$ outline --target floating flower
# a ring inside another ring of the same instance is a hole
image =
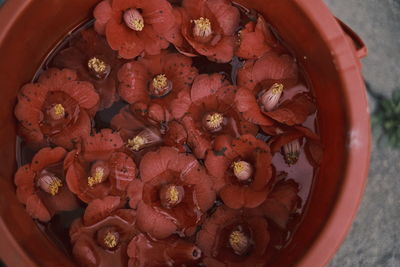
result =
[[[143,234],[137,234],[129,244],[127,252],[130,258],[129,262],[129,266],[189,266],[198,264],[202,254],[200,249],[192,243],[179,238],[175,236],[172,236],[166,239],[158,240],[151,239]]]
[[[34,156],[31,163],[20,167],[15,175],[15,183],[17,187],[17,196],[20,202],[26,205],[26,209],[29,215],[36,219],[45,222],[49,221],[55,212],[72,210],[79,207],[79,205],[75,197],[68,189],[65,183],[63,168],[63,160],[67,153],[65,149],[61,147],[54,148],[44,148],[37,152]]]
[[[58,53],[51,63],[59,68],[67,68],[76,70],[78,75],[79,79],[91,82],[100,96],[100,102],[99,109],[108,108],[116,101],[120,98],[119,97],[116,91],[117,85],[117,72],[121,64],[117,57],[117,53],[109,48],[109,47],[104,39],[91,29],[81,31],[79,35],[70,41],[70,46]]]
[[[298,208],[301,203],[301,199],[298,195],[299,189],[299,185],[293,180],[285,180],[277,183],[273,189],[264,203],[259,207],[263,215],[272,221],[278,226],[283,229],[286,229],[290,216],[294,214]]]
[[[108,43],[112,49],[117,51],[122,58],[131,59],[145,52],[150,55],[155,55],[160,53],[161,49],[167,48],[169,44],[165,37],[169,35],[169,31],[172,31],[175,24],[175,18],[173,13],[171,4],[165,0],[150,0],[146,1],[132,0],[104,0],[97,5],[94,11],[95,23],[94,27],[97,32],[105,35]]]
[[[257,59],[264,55],[265,53],[270,51],[278,45],[277,41],[262,16],[258,16],[257,21],[255,22],[251,21],[246,24],[243,29],[238,32],[237,37],[237,47],[235,53],[235,55],[241,58],[246,59]]]
[[[128,189],[131,207],[135,208],[137,205],[137,225],[140,230],[147,233],[154,238],[162,239],[167,237],[176,232],[182,235],[190,236],[194,234],[197,225],[201,222],[202,216],[213,204],[215,199],[215,193],[212,187],[212,182],[210,177],[206,173],[204,169],[193,156],[179,152],[175,149],[168,147],[163,147],[154,152],[148,152],[143,158],[140,165],[140,169],[142,184],[132,183]],[[136,202],[141,199],[139,203]]]
[[[103,199],[97,199],[91,202],[86,209],[83,218],[73,222],[70,229],[70,238],[73,246],[72,253],[80,266],[128,266],[128,256],[126,252],[129,241],[138,233],[135,227],[136,214],[134,210],[128,209],[121,209],[122,204],[118,197],[109,196]]]
[[[71,149],[80,138],[86,136],[90,133],[91,125],[90,117],[95,115],[99,101],[99,96],[90,82],[76,81],[77,77],[76,72],[68,69],[49,69],[40,75],[38,83],[29,83],[22,87],[18,95],[18,102],[15,108],[15,114],[20,124],[20,134],[30,146],[36,147],[45,145],[49,142]]]
[[[234,34],[239,25],[240,15],[238,9],[232,6],[230,1],[226,0],[184,0],[182,3],[182,8],[179,8],[181,24],[181,33],[184,39],[175,39],[174,43],[178,50],[187,55],[193,55],[192,51],[187,49],[187,43],[199,54],[207,57],[209,60],[221,63],[229,62],[233,58],[235,42],[234,39]]]
[[[149,151],[157,149],[158,146],[162,145],[173,146],[177,147],[181,152],[185,151],[184,146],[187,141],[187,133],[183,126],[178,121],[170,121],[167,123],[151,125],[148,120],[144,122],[142,117],[138,118],[132,105],[122,109],[112,120],[111,123],[112,127],[119,132],[125,144],[126,151],[134,155],[137,162],[140,162],[142,155]]]
[[[222,200],[228,207],[236,209],[243,208],[255,208],[265,201],[269,189],[269,185],[272,175],[271,155],[270,150],[266,143],[257,139],[251,135],[244,135],[239,138],[234,140],[231,136],[222,135],[215,138],[214,143],[214,149],[208,151],[205,160],[205,165],[209,173],[215,178],[214,187],[219,193]]]
[[[267,221],[261,216],[256,216],[243,210],[234,210],[224,206],[220,206],[210,218],[206,220],[197,236],[197,244],[203,252],[205,256],[203,263],[207,266],[261,266],[265,264],[265,260],[266,252],[270,238]]]
[[[227,134],[236,137],[246,133],[256,134],[258,130],[257,126],[250,123],[243,119],[241,115],[236,109],[234,105],[234,99],[236,88],[227,81],[222,74],[203,74],[196,77],[191,90],[190,94],[181,94],[177,99],[172,102],[173,109],[172,111],[177,117],[182,116],[181,120],[188,134],[188,143],[196,156],[201,159],[204,158],[206,150],[211,148],[212,138],[221,134]]]
[[[82,144],[82,148],[69,152],[64,164],[66,171],[67,184],[71,191],[77,195],[83,201],[88,203],[98,198],[102,198],[109,195],[124,197],[126,194],[126,189],[130,182],[136,178],[136,165],[130,156],[122,152],[117,152],[124,144],[119,134],[113,132],[109,129],[103,129],[100,133],[84,138]]]
[[[168,120],[170,116],[171,105],[171,101],[176,98],[179,93],[184,90],[190,90],[193,81],[198,73],[196,68],[192,67],[192,59],[177,53],[162,52],[161,54],[154,56],[148,56],[141,58],[137,61],[133,61],[125,64],[119,71],[118,76],[120,82],[119,91],[122,98],[130,104],[141,103],[135,107],[138,109],[145,110],[150,119],[159,122]]]

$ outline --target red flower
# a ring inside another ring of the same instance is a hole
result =
[[[20,167],[15,175],[15,183],[17,187],[17,196],[20,202],[26,205],[26,209],[29,215],[36,219],[45,222],[49,221],[54,214],[59,211],[66,211],[78,208],[78,203],[74,195],[68,189],[65,185],[62,163],[67,152],[63,147],[57,147],[53,149],[49,148],[44,148],[37,152],[33,158],[31,163]]]
[[[140,103],[137,108],[148,110],[149,116],[152,120],[157,121],[161,120],[166,121],[170,116],[171,102],[182,90],[189,90],[195,77],[198,75],[196,68],[192,67],[192,60],[182,55],[174,53],[162,52],[160,55],[143,57],[138,60],[127,63],[119,70],[118,76],[120,83],[119,89],[121,97],[130,104],[136,103]]]
[[[195,158],[191,155],[180,153],[175,149],[168,147],[163,147],[155,152],[148,152],[143,158],[140,165],[140,171],[143,184],[136,183],[132,183],[128,189],[131,207],[135,208],[137,204],[137,225],[139,229],[153,237],[160,239],[165,238],[176,232],[189,236],[194,234],[197,225],[201,222],[202,216],[213,204],[215,199],[215,193],[212,188],[212,183],[211,179]],[[141,199],[139,203],[136,202]]]
[[[118,131],[125,143],[126,151],[134,156],[137,163],[139,163],[141,158],[146,152],[157,149],[159,145],[173,146],[177,147],[181,152],[185,151],[184,144],[186,144],[187,138],[187,133],[183,126],[178,121],[169,121],[168,123],[156,124],[158,123],[153,124],[149,123],[150,119],[143,121],[143,117],[138,118],[135,111],[131,111],[135,107],[131,105],[124,108],[116,115],[113,118],[111,122],[112,128]]]
[[[192,266],[197,265],[202,254],[200,249],[192,243],[179,238],[175,236],[170,237],[166,239],[156,241],[143,234],[137,234],[129,244],[127,252],[130,258],[128,266],[134,267],[135,266]]]
[[[173,108],[172,112],[178,118],[183,116],[182,121],[188,134],[188,143],[196,156],[201,159],[205,157],[206,150],[211,148],[212,139],[215,135],[226,134],[236,137],[246,133],[256,134],[258,130],[256,126],[244,120],[234,106],[234,99],[236,88],[227,81],[222,74],[203,74],[196,77],[191,90],[190,95],[187,93],[182,93],[172,103]]]
[[[206,157],[205,162],[206,167],[209,173],[216,179],[214,183],[216,191],[219,191],[221,198],[228,207],[238,209],[243,207],[250,208],[254,208],[263,203],[269,190],[268,186],[272,176],[271,156],[269,148],[263,141],[257,139],[251,135],[244,135],[237,139],[233,140],[230,136],[221,135],[216,138],[214,142],[214,150],[209,150]]]
[[[261,209],[263,215],[272,221],[278,226],[283,229],[286,229],[289,220],[291,215],[295,213],[301,203],[301,199],[298,195],[299,189],[299,185],[293,180],[289,180],[285,181],[282,181],[277,184],[269,195],[265,202],[260,206],[260,211]]]
[[[76,38],[71,40],[69,47],[59,52],[52,62],[57,68],[68,68],[76,70],[78,75],[79,79],[91,82],[100,96],[100,104],[99,109],[108,108],[119,98],[116,92],[117,72],[121,64],[117,57],[117,53],[110,49],[105,40],[95,32],[92,29],[82,31]]]
[[[94,16],[96,20],[94,26],[96,31],[101,34],[105,34],[109,45],[113,50],[117,50],[120,56],[127,59],[133,58],[139,55],[144,51],[148,54],[153,55],[159,54],[161,50],[168,47],[169,43],[165,38],[173,28],[175,24],[175,18],[172,12],[172,6],[165,0],[149,0],[145,1],[135,0],[104,0],[97,5],[94,11]]]
[[[235,42],[234,39],[234,34],[239,25],[240,15],[238,10],[232,6],[230,1],[226,0],[184,0],[177,16],[177,20],[181,22],[181,33],[185,39],[175,38],[174,43],[178,50],[187,55],[193,55],[193,51],[187,48],[188,44],[199,54],[206,56],[209,60],[221,63],[229,62],[233,58]]]
[[[25,139],[30,146],[43,146],[49,141],[57,145],[70,149],[82,137],[87,136],[90,132],[91,127],[90,116],[94,115],[97,109],[99,98],[92,84],[88,82],[76,81],[77,74],[74,71],[66,69],[62,70],[54,69],[50,69],[41,74],[38,82],[25,85],[19,92],[18,97],[18,103],[15,108],[15,115],[20,123],[20,133]]]
[[[270,238],[267,220],[260,216],[255,216],[246,211],[230,209],[224,206],[220,206],[215,212],[203,225],[202,229],[197,236],[197,244],[206,257],[203,261],[206,266],[263,266],[265,263],[266,252]]]
[[[123,152],[115,152],[123,146],[123,142],[119,134],[115,133],[108,129],[104,129],[99,133],[86,137],[83,141],[81,149],[76,149],[70,152],[65,160],[64,167],[66,171],[67,184],[71,191],[77,195],[83,201],[88,203],[97,198],[102,198],[108,195],[111,195],[124,197],[126,193],[126,189],[129,183],[135,179],[137,170],[133,159]]]
[[[268,52],[279,44],[276,39],[273,35],[271,31],[268,27],[263,17],[258,14],[257,22],[249,21],[244,27],[244,29],[240,30],[238,34],[238,39],[237,41],[238,45],[235,52],[235,55],[241,58],[248,59],[257,59],[264,55],[267,51]]]
[[[301,149],[303,142],[303,138],[306,138],[306,144],[305,146],[306,154],[310,163],[314,166],[318,166],[322,157],[322,147],[319,140],[319,136],[314,133],[309,129],[301,126],[295,126],[289,128],[277,128],[280,133],[274,136],[269,140],[271,151],[273,154],[281,150],[284,157],[285,161],[288,165],[294,165],[298,160],[300,155]],[[281,130],[285,129],[285,131]]]
[[[70,229],[70,236],[73,247],[72,252],[74,257],[80,266],[127,266],[128,262],[128,257],[125,253],[129,242],[138,232],[135,227],[135,211],[128,209],[119,209],[123,205],[118,197],[112,197],[110,196],[103,199],[97,199],[90,203],[86,209],[84,214],[83,219],[79,219],[73,222]]]

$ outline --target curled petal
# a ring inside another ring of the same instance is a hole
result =
[[[96,199],[91,202],[87,207],[84,214],[83,221],[86,226],[89,226],[94,224],[109,216],[112,212],[119,208],[120,204],[120,198],[118,197],[108,196],[103,199]]]
[[[224,34],[227,35],[233,35],[237,29],[239,25],[240,15],[238,10],[236,7],[232,6],[230,1],[226,0],[215,0],[211,1],[207,1],[207,4],[210,9],[214,14],[214,15],[218,21],[219,25],[222,29]]]
[[[149,80],[150,76],[146,69],[144,65],[137,62],[131,62],[123,65],[118,73],[118,79],[120,82],[119,91],[121,98],[129,103],[143,102],[147,102],[149,97],[147,90],[147,81]]]
[[[104,0],[98,4],[94,10],[93,14],[96,20],[95,21],[95,30],[100,34],[104,34],[105,32],[105,26],[111,17],[112,11],[111,7],[110,2],[109,0]]]
[[[60,147],[52,148],[47,147],[42,149],[38,152],[35,155],[32,160],[31,169],[36,172],[36,171],[40,171],[44,169],[46,167],[50,165],[54,164],[63,160],[67,153],[67,152],[64,148]]]
[[[26,205],[26,209],[27,211],[30,216],[43,222],[47,222],[51,219],[51,215],[48,210],[46,206],[45,206],[40,198],[35,194],[34,194],[27,198]]]

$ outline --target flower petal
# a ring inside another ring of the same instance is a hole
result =
[[[237,8],[231,5],[231,2],[227,0],[214,0],[212,1],[206,1],[207,5],[212,11],[224,33],[224,35],[233,35],[239,26],[240,14]]]
[[[83,138],[82,145],[82,149],[84,152],[84,157],[87,162],[103,159],[101,160],[107,160],[112,152],[122,147],[124,143],[122,139],[118,133],[114,132],[110,129],[102,129],[100,132],[96,133],[92,136],[88,136]]]
[[[31,167],[32,171],[37,172],[42,170],[48,166],[59,162],[63,160],[67,153],[67,152],[64,148],[60,147],[53,148],[47,147],[42,149],[36,153],[32,160]]]
[[[171,103],[170,108],[172,116],[176,119],[180,119],[188,112],[191,102],[189,91],[185,90],[180,92],[179,93],[176,99],[174,99]]]
[[[110,2],[109,0],[104,0],[98,4],[94,10],[93,14],[95,18],[95,23],[94,27],[96,31],[100,34],[104,34],[105,32],[105,26],[111,17],[112,11],[111,7]]]
[[[148,152],[142,159],[140,165],[140,172],[142,181],[145,182],[149,181],[163,172],[168,169],[170,162],[176,161],[179,157],[177,150],[173,148],[169,147],[161,147],[158,151],[154,152]]]
[[[40,198],[35,194],[34,194],[27,198],[26,204],[26,208],[27,212],[30,216],[43,222],[49,222],[52,216],[47,209]]]
[[[121,203],[119,197],[108,196],[102,199],[96,199],[91,202],[87,207],[85,211],[85,213],[83,217],[83,221],[86,226],[89,226],[94,224],[109,216],[112,212],[119,208]]]
[[[129,185],[127,189],[127,194],[129,198],[129,206],[134,209],[136,209],[138,205],[138,204],[142,199],[143,183],[138,179],[134,179]]]
[[[31,195],[33,195],[35,191],[34,188],[34,184],[35,172],[31,169],[29,164],[20,167],[15,174],[14,181],[17,188],[16,192],[18,200],[25,205],[27,200]]]
[[[220,196],[225,205],[233,209],[239,209],[243,207],[244,207],[246,199],[245,198],[245,188],[240,186],[233,185],[229,185],[223,188],[222,188],[220,192]]]
[[[111,155],[109,162],[110,168],[110,180],[112,184],[117,190],[121,191],[125,191],[130,182],[134,180],[136,177],[137,170],[136,165],[131,157],[124,153],[120,152],[116,152]]]
[[[206,74],[202,74],[197,76],[193,83],[191,91],[191,100],[194,102],[198,101],[205,97],[216,94],[219,90],[221,87],[229,85],[229,83],[222,74],[215,73],[210,75]]]
[[[131,104],[138,102],[146,102],[150,99],[147,90],[147,83],[150,78],[150,73],[148,72],[143,64],[136,62],[130,62],[123,65],[120,69],[118,73],[118,79],[120,82],[119,91],[121,98]]]
[[[217,153],[211,150],[209,150],[206,156],[205,161],[204,163],[207,169],[207,170],[212,176],[214,180],[214,187],[216,191],[218,191],[225,186],[225,173],[229,167],[230,163],[230,160],[226,158],[226,157],[222,155],[218,155]]]

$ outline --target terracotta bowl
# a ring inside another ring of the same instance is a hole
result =
[[[327,263],[340,245],[349,229],[357,211],[367,178],[370,150],[370,128],[367,102],[360,70],[359,57],[366,56],[366,49],[361,40],[348,28],[338,22],[321,0],[236,0],[241,4],[258,10],[275,26],[281,36],[293,50],[311,82],[316,94],[319,111],[318,123],[325,150],[323,159],[304,218],[291,243],[281,251],[269,266],[322,266]],[[46,56],[67,34],[91,16],[92,9],[98,0],[8,0],[0,10],[0,161],[0,256],[8,266],[74,266],[73,261],[45,236],[27,214],[16,198],[13,177],[16,167],[16,121],[13,114],[17,91],[25,83],[29,82]]]

